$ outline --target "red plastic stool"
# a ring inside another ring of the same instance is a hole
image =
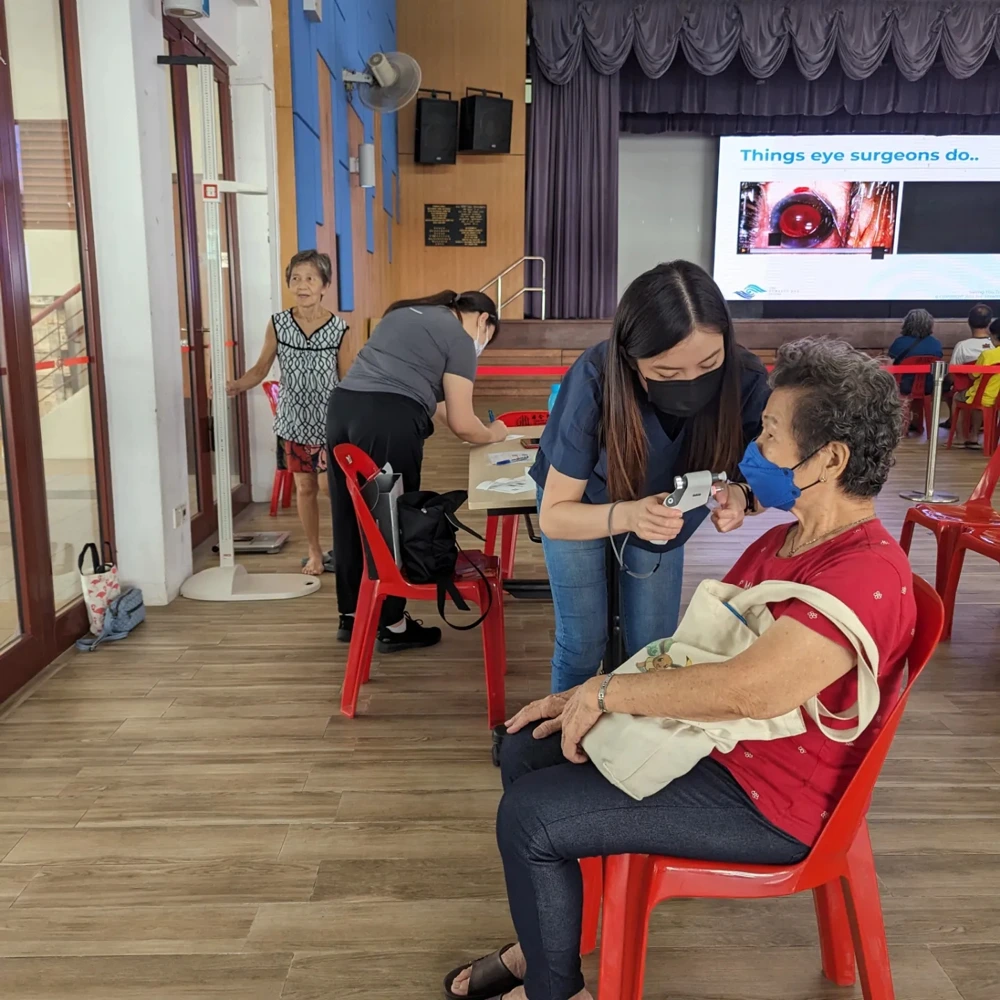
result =
[[[937,557],[935,587],[939,594],[944,595],[953,553],[960,534],[965,529],[1000,529],[1000,513],[993,508],[992,499],[1000,474],[1000,448],[992,456],[976,488],[966,503],[951,505],[928,503],[919,503],[907,510],[899,542],[904,551],[909,552],[915,525],[926,527],[934,533],[937,543]],[[950,622],[946,621],[943,637],[950,638]]]
[[[502,578],[507,579],[513,578],[513,574],[517,537],[521,515],[488,515],[487,519],[484,552],[488,555],[494,555],[499,525],[502,531],[500,563]],[[546,425],[549,415],[548,411],[511,411],[502,414],[497,418],[510,428]]]
[[[277,468],[275,472],[269,513],[272,518],[277,516],[279,503],[284,508],[290,507],[294,480],[293,472]],[[271,407],[272,415],[276,416],[280,383],[276,381],[265,381],[262,386]]]
[[[1000,433],[1000,409],[996,406],[983,406],[983,397],[991,377],[983,374],[979,379],[979,384],[972,400],[962,401],[955,398],[952,403],[950,427],[946,447],[951,448],[956,431],[960,422],[964,416],[967,435],[971,429],[973,412],[981,412],[984,438],[983,449],[986,456],[992,456],[997,447],[998,437]]]

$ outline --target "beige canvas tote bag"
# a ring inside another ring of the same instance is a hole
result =
[[[768,721],[750,719],[713,723],[635,716],[613,713],[602,716],[581,743],[585,753],[609,781],[638,801],[659,791],[715,749],[728,754],[740,741],[764,741],[801,735],[805,731],[804,710],[827,738],[840,743],[852,742],[866,729],[878,709],[880,697],[878,685],[879,652],[867,630],[851,609],[838,599],[817,588],[787,581],[766,581],[747,589],[709,579],[699,586],[673,637],[649,645],[613,672],[619,674],[647,672],[651,669],[673,669],[701,663],[723,662],[743,652],[775,622],[768,606],[793,599],[801,600],[835,624],[855,649],[858,678],[858,703],[841,715],[827,710],[816,696],[799,708]],[[847,728],[830,728],[823,719],[855,723]]]

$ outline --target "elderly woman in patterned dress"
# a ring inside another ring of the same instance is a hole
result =
[[[338,383],[338,350],[348,326],[322,304],[322,300],[332,281],[332,264],[329,256],[309,249],[295,255],[286,269],[286,282],[296,301],[295,306],[272,317],[268,325],[263,348],[256,364],[241,378],[227,384],[227,394],[233,396],[258,386],[267,376],[276,358],[280,365],[281,385],[274,427],[279,446],[279,461],[294,475],[298,512],[308,542],[308,553],[303,572],[312,576],[324,573],[324,555],[320,544],[318,498],[319,474],[326,472],[326,410],[330,395]]]

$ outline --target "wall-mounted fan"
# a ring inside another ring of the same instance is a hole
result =
[[[415,98],[421,82],[421,68],[414,58],[404,53],[396,52],[387,53],[377,52],[368,59],[366,72],[343,71],[343,81],[349,92],[356,88],[361,102],[367,107],[379,112],[389,113],[397,111]]]

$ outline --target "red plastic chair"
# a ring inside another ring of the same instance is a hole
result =
[[[351,718],[355,716],[360,686],[368,680],[381,609],[385,598],[393,596],[416,600],[436,601],[438,588],[433,584],[412,584],[405,579],[361,494],[358,476],[367,481],[379,473],[378,467],[366,453],[354,445],[342,444],[334,447],[334,457],[345,476],[364,545],[366,569],[363,575],[341,698],[341,713]],[[465,553],[470,559],[480,557],[484,579],[477,573],[459,571],[455,578],[456,588],[463,597],[477,605],[487,616],[481,626],[487,690],[488,724],[491,728],[505,721],[505,685],[506,659],[503,599],[498,560],[471,550]]]
[[[912,415],[914,406],[916,403],[918,418],[917,426],[919,430],[927,430],[929,435],[930,431],[932,404],[932,396],[925,393],[927,376],[918,374],[912,376],[913,381],[910,393],[906,395],[901,394]],[[929,365],[942,359],[937,356],[916,356],[906,358],[899,364],[903,365]],[[901,387],[904,375],[895,374],[897,385]]]
[[[991,377],[983,374],[979,379],[979,385],[971,401],[961,401],[956,398],[952,401],[950,428],[947,440],[947,447],[951,448],[956,431],[963,415],[965,419],[966,434],[971,430],[973,413],[978,410],[982,416],[984,442],[983,449],[986,456],[992,456],[996,449],[1000,432],[1000,409],[996,406],[984,406],[982,400]]]
[[[978,530],[974,529],[963,532],[959,537],[953,551],[947,582],[942,597],[945,610],[944,638],[949,638],[951,634],[958,586],[963,569],[966,552],[971,550],[1000,563],[1000,531]]]
[[[500,565],[503,579],[513,578],[513,573],[517,536],[521,515],[488,515],[487,520],[484,552],[488,555],[494,555],[498,530],[498,525],[502,525]],[[548,411],[510,411],[497,417],[511,429],[528,426],[537,426],[546,424],[549,416]]]
[[[294,480],[293,472],[276,468],[272,491],[270,510],[270,517],[277,517],[279,502],[284,509],[290,507]],[[265,381],[262,386],[271,407],[272,416],[276,416],[280,383],[276,381]]]
[[[935,581],[935,588],[939,594],[944,594],[954,548],[963,529],[1000,527],[1000,514],[992,507],[992,497],[1000,475],[1000,448],[992,456],[980,481],[968,502],[954,505],[919,503],[907,510],[900,538],[900,544],[904,551],[909,553],[915,524],[919,524],[931,530],[936,536],[938,548]]]
[[[642,995],[650,914],[658,903],[669,898],[770,898],[810,891],[814,892],[824,975],[838,985],[848,986],[855,982],[855,959],[865,1000],[895,1000],[873,855],[865,817],[873,789],[902,716],[912,685],[933,653],[942,630],[944,610],[940,599],[924,580],[913,577],[918,626],[908,654],[909,681],[808,857],[798,864],[787,866],[738,865],[642,855],[613,856],[606,861],[599,997],[603,1000],[639,1000]]]
[[[594,858],[580,859],[579,863],[583,880],[583,915],[581,941],[581,955],[589,955],[596,949],[603,891],[603,858]]]

